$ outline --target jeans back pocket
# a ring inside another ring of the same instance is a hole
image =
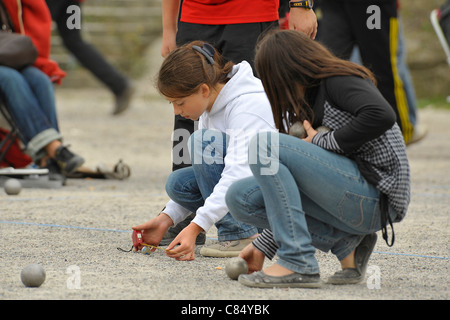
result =
[[[360,195],[347,191],[344,195],[339,204],[338,209],[340,219],[351,228],[358,232],[369,233],[376,231],[375,229],[380,216],[379,199]]]

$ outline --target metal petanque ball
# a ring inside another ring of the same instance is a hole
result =
[[[328,132],[331,130],[327,127],[325,126],[321,126],[316,129],[316,131],[319,133],[324,132]]]
[[[43,268],[38,264],[32,264],[25,266],[22,270],[20,275],[22,283],[27,287],[40,287],[45,280],[46,276],[46,274]]]
[[[225,267],[225,271],[229,278],[233,280],[237,280],[240,274],[247,274],[248,272],[248,265],[246,261],[242,258],[240,257],[236,257],[231,259],[230,260],[226,265]]]
[[[11,195],[16,195],[20,193],[22,187],[20,181],[16,179],[12,178],[6,181],[4,185],[4,190],[6,194]]]
[[[301,122],[295,122],[289,129],[289,135],[294,136],[298,138],[302,139],[306,138],[307,135],[303,125]]]

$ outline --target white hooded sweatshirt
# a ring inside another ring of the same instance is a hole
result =
[[[275,126],[272,111],[261,81],[253,75],[252,67],[244,61],[239,64],[235,65],[229,75],[230,79],[219,93],[210,111],[205,111],[199,119],[199,129],[214,129],[228,134],[229,140],[224,161],[225,166],[220,179],[212,193],[205,201],[204,205],[198,209],[193,222],[200,226],[205,232],[215,223],[225,216],[229,210],[224,199],[228,189],[233,182],[252,175],[248,162],[248,145],[251,139],[256,133],[264,131],[275,131]],[[163,211],[172,219],[175,225],[182,221],[189,215],[190,211],[170,200]]]

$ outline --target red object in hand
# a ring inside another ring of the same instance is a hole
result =
[[[136,250],[138,250],[138,246],[142,244],[143,242],[142,235],[142,231],[133,230],[132,236],[133,246],[134,246]]]

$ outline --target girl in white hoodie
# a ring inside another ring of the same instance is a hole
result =
[[[157,87],[160,92],[173,106],[175,114],[197,121],[199,129],[192,134],[188,142],[191,166],[172,172],[166,183],[166,190],[171,200],[169,201],[161,214],[141,225],[132,228],[136,230],[142,230],[144,243],[154,245],[158,245],[168,228],[177,224],[194,212],[196,217],[183,229],[167,247],[167,255],[178,260],[194,260],[195,240],[200,233],[207,232],[212,225],[217,225],[219,244],[209,247],[203,247],[200,253],[206,256],[219,256],[224,257],[237,256],[242,248],[252,241],[258,231],[256,227],[238,222],[230,214],[225,201],[225,195],[230,185],[236,180],[252,175],[248,161],[248,142],[258,132],[276,130],[270,105],[260,80],[254,77],[252,69],[248,63],[244,61],[235,65],[231,62],[226,62],[212,46],[203,42],[196,41],[173,50],[165,59],[159,72]]]

